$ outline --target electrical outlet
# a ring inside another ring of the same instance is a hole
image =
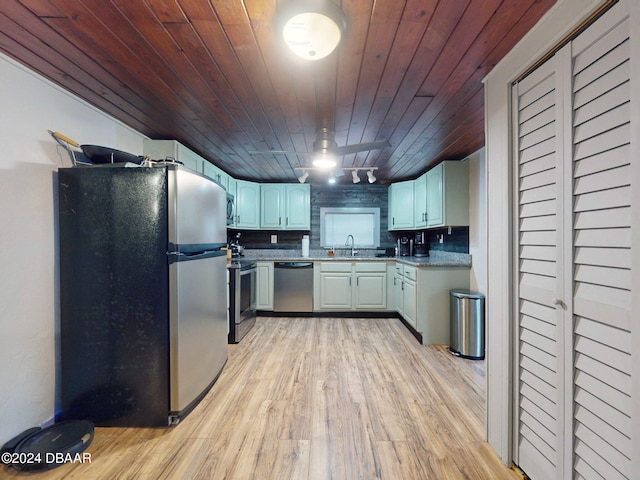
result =
[[[272,234],[271,237],[271,242],[272,244],[276,244],[278,242],[277,235],[278,234]]]

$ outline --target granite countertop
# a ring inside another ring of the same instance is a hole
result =
[[[352,257],[348,250],[338,249],[333,257],[328,256],[327,250],[311,250],[309,257],[302,257],[301,250],[297,249],[245,249],[243,259],[259,261],[310,261],[314,262],[323,261],[366,261],[397,262],[418,267],[440,267],[444,266],[459,267],[471,267],[471,255],[464,253],[446,252],[433,250],[428,257],[402,256],[395,257],[377,256],[378,250],[360,250],[357,255]]]

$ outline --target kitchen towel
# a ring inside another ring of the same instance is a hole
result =
[[[308,235],[304,235],[302,239],[302,257],[309,257],[309,237]]]

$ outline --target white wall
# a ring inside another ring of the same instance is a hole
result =
[[[486,194],[485,157],[485,152],[484,148],[468,156],[469,168],[469,252],[472,257],[472,267],[470,273],[470,289],[485,294],[487,290],[487,265]]]
[[[67,93],[0,53],[0,144],[2,148],[0,159],[0,293],[0,404],[0,445],[27,428],[50,422],[54,415],[57,340],[59,320],[56,206],[57,193],[56,174],[58,168],[72,166],[67,152],[56,144],[46,130],[56,130],[81,143],[103,145],[141,155],[143,136]]]
[[[506,464],[510,465],[512,457],[512,390],[511,379],[513,362],[511,347],[514,341],[511,319],[513,314],[512,295],[512,207],[513,201],[511,189],[512,183],[511,110],[511,84],[533,64],[600,6],[605,0],[560,0],[491,72],[485,80],[485,110],[487,197],[487,274],[488,278],[486,306],[487,324],[487,439]]]

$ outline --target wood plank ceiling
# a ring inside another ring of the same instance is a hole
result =
[[[311,165],[308,155],[249,153],[258,150],[311,151],[319,127],[333,128],[338,146],[387,139],[392,147],[347,155],[339,160],[343,167],[378,166],[376,177],[382,182],[414,178],[442,159],[461,159],[484,145],[482,79],[553,4],[556,0],[335,0],[348,18],[348,30],[337,50],[327,58],[311,63],[295,60],[280,49],[272,23],[280,0],[4,0],[0,7],[0,50],[150,138],[175,138],[236,178],[264,181],[297,181],[293,167]]]

